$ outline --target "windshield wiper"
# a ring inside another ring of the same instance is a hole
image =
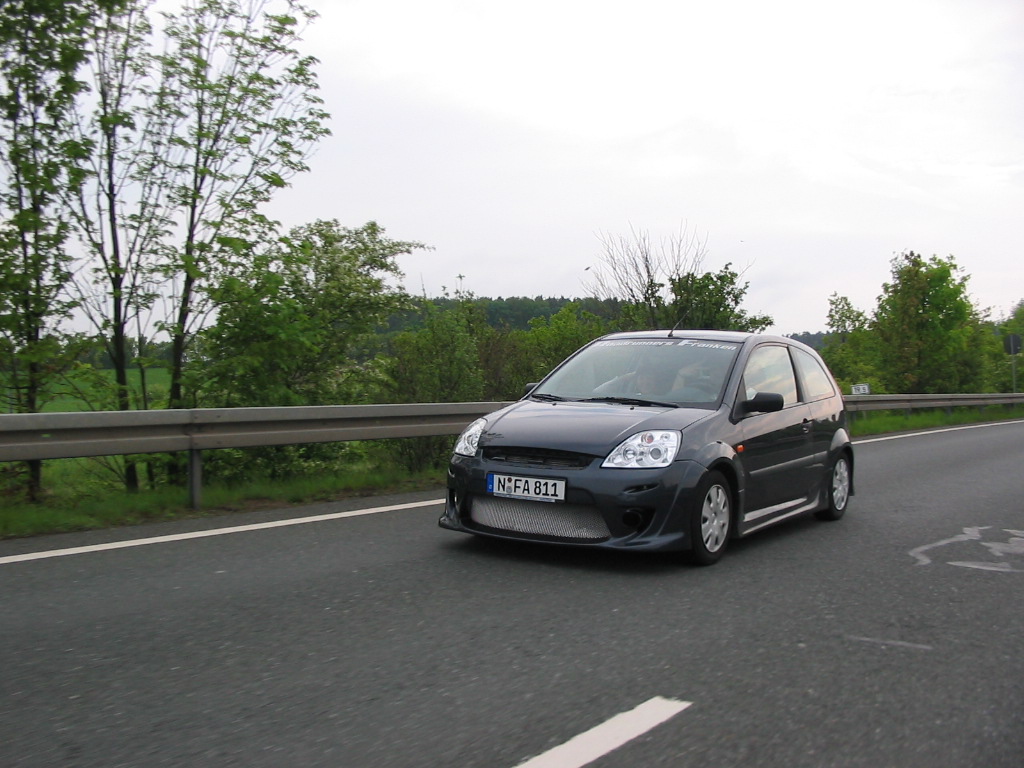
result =
[[[584,399],[582,402],[603,402],[618,403],[637,406],[653,406],[675,408],[679,407],[678,403],[663,401],[650,400],[641,398],[613,396],[604,396]]]
[[[548,393],[532,393],[528,396],[533,399],[554,402],[566,401],[568,398]]]

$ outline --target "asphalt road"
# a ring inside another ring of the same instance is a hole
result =
[[[658,697],[689,704],[591,763],[602,768],[644,766],[823,766],[1020,768],[1024,763],[1024,422],[860,443],[856,450],[856,493],[845,519],[833,524],[805,518],[733,543],[724,560],[711,568],[688,567],[673,556],[623,555],[491,542],[437,529],[438,505],[22,561],[14,555],[434,499],[438,494],[367,500],[120,530],[0,542],[0,766],[402,766],[515,767]]]

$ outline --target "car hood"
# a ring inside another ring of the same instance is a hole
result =
[[[586,403],[569,401],[552,403],[522,400],[487,416],[487,427],[480,440],[480,446],[505,446],[528,447],[562,450],[604,456],[625,439],[638,432],[650,429],[682,429],[710,416],[713,411],[685,408],[643,407],[609,403]]]

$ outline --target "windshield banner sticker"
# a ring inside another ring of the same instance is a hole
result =
[[[670,346],[681,347],[692,347],[704,349],[711,349],[733,351],[737,349],[738,345],[729,343],[702,341],[687,339],[668,339],[662,340],[634,339],[625,339],[623,340],[610,340],[598,342],[599,345],[612,347],[621,346],[666,347]]]

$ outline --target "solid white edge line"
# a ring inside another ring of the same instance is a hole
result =
[[[579,768],[599,758],[659,725],[689,707],[693,703],[658,697],[654,697],[631,710],[617,715],[597,726],[574,737],[565,743],[520,764],[516,768]]]
[[[1024,421],[1020,420],[1006,420],[1008,421],[990,422],[979,424],[973,424],[942,428],[910,433],[867,438],[854,440],[853,443],[855,445],[894,440],[900,439],[948,432],[997,426],[1001,426],[1009,424],[1022,424]]]
[[[222,528],[114,542],[78,547],[29,553],[0,557],[0,565],[6,564],[125,548],[231,534],[319,522],[434,505],[443,503],[443,499],[422,501],[306,517],[272,521],[263,523]]]

